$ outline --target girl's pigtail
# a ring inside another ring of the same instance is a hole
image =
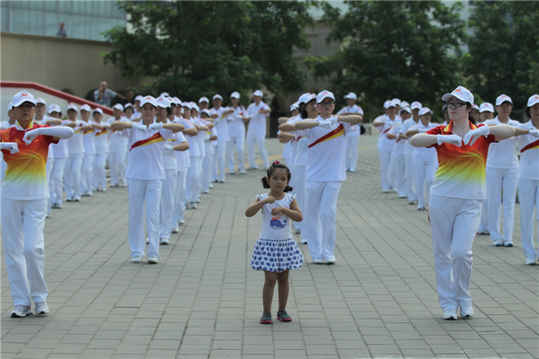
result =
[[[268,178],[267,177],[263,177],[261,180],[262,184],[263,184],[263,188],[270,188],[268,181]]]
[[[293,190],[293,189],[292,187],[287,185],[284,190],[284,192],[289,192]]]

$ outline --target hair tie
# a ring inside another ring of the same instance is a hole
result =
[[[277,160],[273,162],[272,165],[278,165],[281,163]]]

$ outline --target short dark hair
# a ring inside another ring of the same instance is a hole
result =
[[[289,168],[285,165],[281,163],[278,161],[274,161],[270,167],[267,170],[266,176],[261,179],[264,188],[270,188],[269,184],[269,180],[276,169],[283,169],[286,171],[288,182],[289,183],[291,179],[291,172]],[[288,192],[293,190],[292,186],[287,185],[284,190],[284,192]]]

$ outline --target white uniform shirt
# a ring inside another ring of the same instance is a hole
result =
[[[75,155],[82,155],[84,152],[84,147],[83,140],[84,136],[82,132],[80,131],[80,127],[84,125],[83,121],[75,120],[74,135],[67,140],[69,154],[70,156]],[[72,123],[71,121],[66,123]]]
[[[52,149],[53,153],[53,158],[59,158],[57,159],[67,158],[69,155],[68,140],[66,139],[60,139],[57,144],[52,144],[50,145]],[[69,121],[62,121],[62,125],[66,125],[64,124],[71,122]]]
[[[489,146],[489,150],[487,160],[487,167],[498,168],[516,168],[520,165],[517,157],[518,137],[512,137],[495,143],[493,143]],[[499,121],[497,117],[495,118],[484,122],[485,125],[499,125],[504,123]],[[507,125],[517,127],[521,125],[519,122],[509,119]]]
[[[176,156],[177,168],[178,171],[183,171],[190,167],[190,149],[184,151],[174,151]],[[175,117],[173,123],[183,124],[185,130],[194,127],[192,123],[189,121],[179,117]],[[186,141],[189,143],[186,138],[191,136],[185,136],[181,132],[182,136],[177,136],[177,141],[180,142]]]
[[[128,130],[122,130],[118,131],[111,131],[110,136],[110,152],[122,152],[127,151],[128,139]],[[119,121],[124,122],[130,122],[126,117],[122,117]],[[110,123],[114,123],[114,119],[113,121]]]
[[[413,117],[410,117],[410,118],[403,122],[403,124],[401,128],[401,134],[404,134],[408,131],[413,127],[419,124],[413,120]],[[405,147],[405,153],[409,153],[413,152],[414,147],[410,145],[410,144],[408,139],[403,139],[405,140],[400,140],[405,143],[404,149]]]
[[[520,161],[520,178],[528,179],[539,180],[539,139],[531,135],[522,135],[518,137],[519,141]],[[531,121],[519,126],[520,128],[529,129],[533,129],[535,128]]]
[[[313,128],[301,131],[308,140],[308,159],[306,175],[306,181],[315,182],[341,182],[346,180],[346,166],[345,162],[346,156],[346,141],[345,134],[351,125],[344,123],[337,122],[337,117],[331,117],[331,125],[318,126]],[[323,120],[319,116],[316,120]]]
[[[260,234],[260,239],[273,240],[286,240],[292,238],[290,228],[290,219],[283,215],[272,215],[272,209],[280,207],[290,208],[290,204],[294,201],[295,197],[286,191],[283,198],[272,203],[265,204],[261,209],[262,219],[262,228]],[[261,201],[268,197],[268,193],[267,193],[257,195],[257,200]]]
[[[253,136],[258,137],[265,138],[266,134],[267,118],[269,114],[263,114],[259,112],[262,109],[269,111],[271,109],[268,105],[261,101],[258,105],[254,102],[249,105],[247,111],[247,117],[249,118],[248,127],[248,136]]]
[[[205,140],[208,136],[207,131],[200,131],[200,129],[195,137],[195,141],[196,141],[200,151],[200,157],[206,157]],[[204,126],[204,123],[198,117],[193,119],[194,124],[198,126]]]
[[[83,134],[83,140],[84,150],[85,154],[91,155],[95,155],[96,151],[95,144],[95,130],[93,129]],[[95,124],[92,120],[87,123],[83,122],[83,126],[89,126]]]
[[[140,180],[161,180],[165,178],[165,170],[163,156],[163,146],[169,138],[173,138],[174,134],[168,130],[162,129],[158,131],[147,128],[146,129],[133,128],[128,129],[129,135],[129,141],[128,164],[126,174],[126,178]]]
[[[201,156],[201,152],[199,144],[199,142],[196,137],[198,136],[198,134],[194,136],[186,135],[185,136],[189,144],[189,156],[192,157],[199,157]],[[196,124],[193,117],[188,120],[184,118],[181,120],[183,120],[182,124],[187,123],[189,123],[190,128],[191,127],[195,127]],[[183,127],[187,128],[185,125]]]
[[[356,104],[352,105],[354,106],[346,106],[341,109],[337,114],[339,115],[347,113],[356,113],[361,115],[365,114],[361,107]],[[352,125],[351,124],[350,129],[346,135],[347,136],[359,136],[360,134],[360,126],[361,125],[357,124],[356,125]]]
[[[214,119],[214,123],[217,131],[219,135],[218,140],[220,142],[225,142],[229,140],[229,136],[228,121],[223,115],[223,112],[227,111],[229,109],[224,107],[220,107],[219,109],[212,108],[210,111],[211,116],[212,115],[217,115],[217,118]]]
[[[381,131],[378,143],[379,148],[384,151],[392,151],[395,140],[391,139],[386,136],[392,129],[394,127],[400,127],[401,122],[400,121],[400,117],[396,116],[393,122],[387,115],[383,115],[384,125],[381,129]]]
[[[245,110],[242,106],[238,106],[234,108],[234,112],[228,116],[227,120],[229,121],[228,126],[229,133],[229,137],[237,137],[245,134],[245,127],[243,117],[245,114]]]
[[[111,132],[110,128],[106,127],[109,124],[103,120],[101,120],[101,122],[97,125],[106,126],[102,129],[98,130],[96,130],[95,137],[95,144],[96,154],[105,154],[109,152],[109,137]]]
[[[437,153],[435,148],[431,147],[432,148],[424,147],[414,147],[412,146],[415,157],[424,161],[433,162],[437,161]],[[408,130],[416,130],[420,133],[424,133],[440,125],[435,123],[431,123],[424,125],[420,120],[416,125],[414,120],[414,125]]]

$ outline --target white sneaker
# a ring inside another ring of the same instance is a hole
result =
[[[197,203],[196,202],[192,202],[194,203],[191,203],[191,208],[193,209],[197,209],[198,207]]]
[[[526,265],[535,265],[537,264],[536,259],[526,259]]]
[[[324,264],[326,263],[322,260],[318,259],[314,260],[311,262],[314,264],[320,265],[318,264]]]
[[[178,221],[178,225],[180,226],[184,225],[185,221],[183,219]]]
[[[304,245],[308,244],[308,241],[305,239],[301,239],[301,244],[305,244]]]
[[[335,264],[336,260],[335,257],[332,257],[328,258],[325,262],[327,263],[325,264],[331,265]]]
[[[38,302],[40,303],[35,303],[35,312],[36,316],[41,317],[43,317],[48,316],[49,312],[49,310],[48,306],[46,302]]]
[[[240,169],[239,174],[245,174],[248,173],[244,170],[241,170]]]
[[[148,237],[145,238],[145,243],[148,244],[150,243],[150,241]]]
[[[207,194],[210,192],[208,190],[204,190],[203,192],[202,190],[202,194]]]
[[[512,242],[504,242],[504,247],[512,247],[514,246]]]
[[[175,225],[177,226],[173,229],[172,228],[172,233],[178,233],[179,231],[179,225]]]
[[[141,263],[142,259],[142,256],[138,255],[139,256],[135,256],[130,259],[131,262],[134,263]]]
[[[462,308],[462,306],[460,310],[461,312],[461,317],[464,319],[470,319],[473,315],[473,307],[467,308]]]
[[[159,262],[159,258],[155,257],[149,257],[148,260],[148,264],[158,264]]]
[[[210,189],[213,189],[214,187],[213,183],[212,185],[211,183],[209,186]]]
[[[23,318],[32,315],[31,309],[30,306],[20,305],[16,305],[15,304],[14,309],[11,313],[11,318]]]
[[[503,240],[501,239],[497,240],[494,243],[495,246],[498,247],[502,247],[503,245]]]
[[[443,312],[443,319],[446,320],[457,320],[458,318],[456,312],[456,310],[448,310]]]
[[[160,245],[168,245],[169,243],[169,239],[167,238],[163,238],[161,239],[160,240]]]

